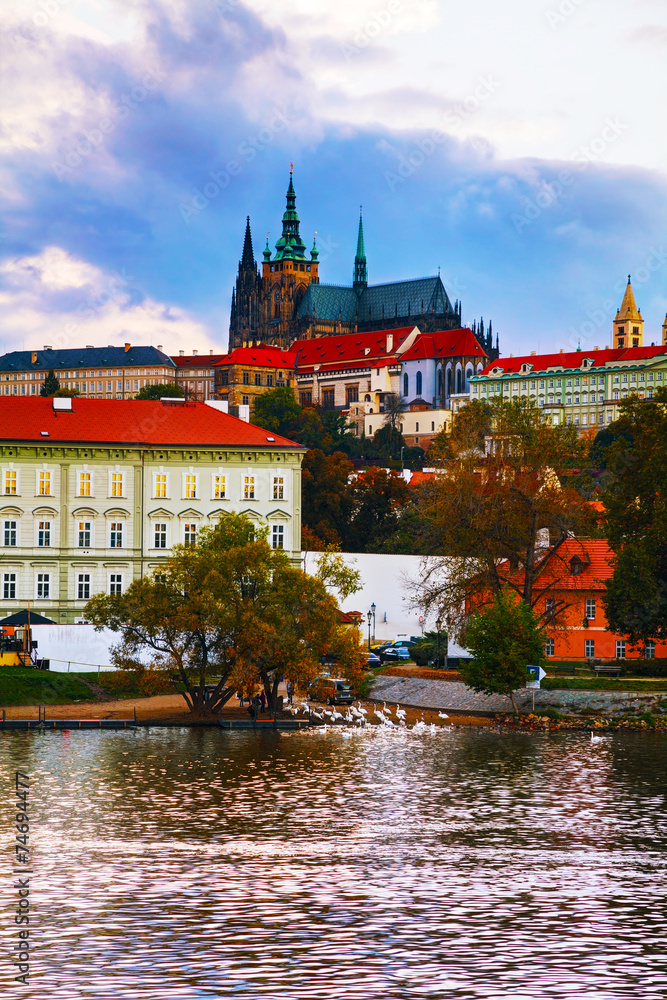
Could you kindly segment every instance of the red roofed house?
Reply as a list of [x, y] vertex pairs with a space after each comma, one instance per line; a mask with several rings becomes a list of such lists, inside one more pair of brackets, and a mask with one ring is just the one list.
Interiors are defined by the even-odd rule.
[[214, 367], [215, 373], [215, 395], [217, 400], [227, 402], [231, 412], [240, 406], [250, 406], [251, 414], [255, 397], [270, 388], [278, 386], [293, 387], [296, 356], [295, 352], [264, 345], [257, 345], [248, 347], [238, 347], [218, 360]]
[[0, 397], [0, 618], [24, 607], [29, 600], [37, 611], [59, 622], [78, 621], [91, 594], [122, 592], [132, 580], [158, 567], [175, 544], [195, 544], [201, 528], [215, 524], [225, 511], [242, 512], [269, 529], [269, 543], [288, 552], [296, 564], [300, 559], [301, 460], [305, 449], [291, 441], [223, 413], [213, 405], [179, 399], [164, 401]]
[[590, 659], [603, 660], [643, 657], [667, 657], [667, 642], [651, 642], [638, 648], [631, 648], [624, 636], [615, 634], [609, 630], [601, 601], [606, 589], [606, 582], [612, 575], [611, 561], [613, 554], [605, 540], [589, 539], [571, 539], [564, 543], [557, 560], [552, 561], [539, 581], [539, 587], [549, 593], [541, 598], [536, 609], [541, 614], [555, 605], [548, 603], [555, 601], [557, 608], [565, 606], [556, 626], [548, 626], [547, 654], [550, 659], [563, 660], [579, 660]]
[[184, 351], [179, 351], [178, 356], [171, 356], [176, 368], [176, 384], [182, 387], [186, 399], [204, 401], [215, 398], [215, 370], [214, 366], [226, 356], [223, 351], [216, 354], [211, 350], [208, 355], [200, 355], [196, 350], [190, 355], [186, 355]]
[[297, 356], [297, 392], [302, 406], [314, 404], [347, 412], [357, 434], [373, 435], [383, 423], [384, 398], [387, 393], [401, 395], [408, 409], [403, 416], [403, 434], [409, 442], [426, 446], [430, 437], [444, 426], [449, 418], [450, 397], [456, 391], [466, 391], [470, 377], [484, 366], [488, 358], [472, 332], [466, 329], [442, 331], [424, 334], [416, 326], [395, 329], [312, 339], [295, 342], [292, 347]]
[[636, 394], [641, 398], [652, 398], [655, 389], [664, 386], [667, 381], [667, 316], [662, 327], [662, 332], [650, 346], [642, 346], [644, 322], [634, 300], [629, 279], [622, 304], [613, 323], [613, 348], [586, 348], [575, 351], [539, 355], [535, 352], [527, 356], [502, 358], [492, 361], [471, 381], [470, 399], [492, 400], [496, 395], [507, 399], [528, 398], [541, 408], [553, 424], [563, 423], [572, 424], [582, 432], [594, 431], [618, 418], [620, 402], [630, 394]]

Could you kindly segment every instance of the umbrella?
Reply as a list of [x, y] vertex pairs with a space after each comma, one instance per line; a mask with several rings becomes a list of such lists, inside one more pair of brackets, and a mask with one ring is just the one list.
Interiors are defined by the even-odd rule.
[[35, 612], [24, 609], [0, 620], [0, 625], [14, 626], [46, 624], [55, 624], [57, 623]]

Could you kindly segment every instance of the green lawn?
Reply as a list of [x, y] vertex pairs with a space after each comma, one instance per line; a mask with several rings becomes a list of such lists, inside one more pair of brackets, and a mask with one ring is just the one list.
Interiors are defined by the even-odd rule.
[[97, 682], [97, 672], [79, 675], [72, 673], [59, 673], [20, 667], [1, 667], [0, 672], [0, 706], [8, 706], [43, 704], [65, 704], [76, 701], [96, 701], [96, 696], [88, 685], [83, 682], [82, 677], [94, 684]]
[[626, 678], [592, 677], [588, 678], [580, 677], [574, 678], [549, 676], [541, 681], [541, 688], [545, 690], [595, 690], [624, 692], [641, 691], [667, 691], [667, 678]]

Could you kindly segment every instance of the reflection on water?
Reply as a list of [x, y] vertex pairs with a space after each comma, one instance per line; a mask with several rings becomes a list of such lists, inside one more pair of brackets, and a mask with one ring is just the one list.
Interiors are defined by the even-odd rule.
[[[37, 917], [33, 986], [15, 989], [21, 997], [162, 1000], [211, 997], [332, 998], [607, 998], [658, 1000], [667, 996], [666, 802], [667, 740], [650, 734], [618, 733], [593, 748], [584, 733], [504, 734], [487, 730], [463, 730], [427, 735], [378, 731], [344, 739], [333, 733], [246, 733], [156, 729], [133, 732], [7, 733], [0, 736], [0, 757], [6, 803], [15, 766], [32, 773]], [[3, 843], [10, 842], [12, 816], [2, 811]]]

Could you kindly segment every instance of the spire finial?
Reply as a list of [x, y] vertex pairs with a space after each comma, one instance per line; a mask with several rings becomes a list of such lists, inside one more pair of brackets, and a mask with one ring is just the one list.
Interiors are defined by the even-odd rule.
[[631, 276], [632, 275], [628, 274], [628, 284], [631, 284]]
[[292, 176], [293, 172], [293, 162], [290, 162], [290, 173]]

